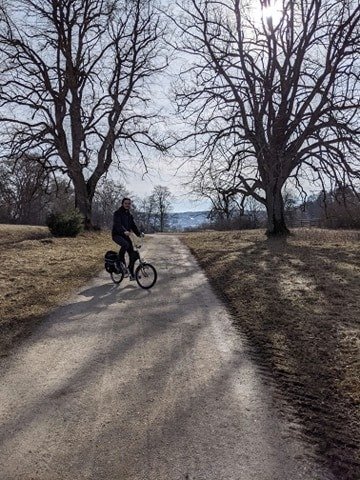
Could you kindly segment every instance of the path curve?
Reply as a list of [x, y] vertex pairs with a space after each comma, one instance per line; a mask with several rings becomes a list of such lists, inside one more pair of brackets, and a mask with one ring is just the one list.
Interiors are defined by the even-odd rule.
[[150, 291], [145, 291], [126, 280], [118, 287], [113, 285], [105, 272], [83, 288], [45, 321], [27, 341], [0, 365], [0, 480], [186, 480], [333, 480], [329, 472], [322, 471], [312, 460], [312, 448], [291, 437], [278, 415], [269, 389], [261, 381], [261, 376], [247, 354], [246, 345], [223, 305], [213, 293], [206, 278], [187, 249], [174, 234], [148, 236], [143, 255], [158, 267], [158, 284]]

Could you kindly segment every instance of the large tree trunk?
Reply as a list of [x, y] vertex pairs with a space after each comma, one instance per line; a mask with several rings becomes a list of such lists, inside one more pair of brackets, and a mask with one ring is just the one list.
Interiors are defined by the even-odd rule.
[[75, 195], [75, 208], [77, 208], [83, 216], [84, 220], [84, 227], [87, 231], [94, 227], [92, 223], [92, 202], [94, 194], [94, 191], [90, 191], [90, 188], [81, 173], [77, 175], [72, 177], [74, 187]]
[[286, 225], [284, 211], [284, 203], [281, 191], [282, 185], [277, 182], [270, 187], [266, 188], [266, 204], [268, 220], [268, 228], [266, 234], [269, 236], [280, 236], [289, 235], [290, 232]]

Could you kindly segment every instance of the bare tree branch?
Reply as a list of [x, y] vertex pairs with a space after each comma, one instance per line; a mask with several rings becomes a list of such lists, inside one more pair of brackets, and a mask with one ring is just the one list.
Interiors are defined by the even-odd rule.
[[233, 180], [227, 175], [226, 180], [238, 185], [238, 192], [257, 195], [265, 202], [269, 221], [269, 233], [287, 233], [282, 196], [282, 190], [289, 178], [296, 177], [300, 192], [306, 188], [298, 175], [308, 168], [316, 168], [318, 184], [325, 185], [331, 178], [336, 180], [345, 174], [349, 184], [356, 184], [360, 179], [359, 118], [360, 96], [360, 8], [357, 1], [349, 0], [301, 0], [297, 2], [286, 0], [272, 2], [229, 0], [185, 0], [179, 6], [183, 14], [173, 21], [179, 31], [181, 51], [190, 56], [177, 89], [176, 98], [179, 114], [189, 125], [187, 142], [192, 135], [194, 139], [191, 157], [199, 156], [202, 167], [202, 174], [212, 176], [218, 152], [225, 149], [232, 161], [223, 165], [231, 173]]
[[74, 185], [76, 202], [87, 221], [91, 222], [91, 204], [98, 181], [108, 170], [116, 157], [120, 160], [121, 154], [116, 150], [134, 145], [142, 160], [144, 159], [141, 146], [148, 145], [158, 149], [162, 142], [150, 133], [155, 112], [148, 110], [150, 79], [163, 70], [167, 63], [163, 47], [164, 27], [155, 9], [153, 0], [50, 0], [43, 2], [32, 0], [8, 0], [8, 11], [3, 10], [0, 22], [0, 121], [4, 138], [2, 155], [12, 157], [26, 153], [45, 159], [44, 164], [51, 168], [60, 168], [68, 174]]

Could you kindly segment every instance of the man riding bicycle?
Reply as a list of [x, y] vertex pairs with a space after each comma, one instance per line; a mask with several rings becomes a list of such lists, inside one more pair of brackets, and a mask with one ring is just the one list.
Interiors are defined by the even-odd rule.
[[129, 262], [130, 280], [134, 280], [134, 266], [136, 259], [136, 254], [130, 236], [132, 232], [139, 237], [142, 236], [134, 221], [132, 214], [130, 213], [131, 203], [131, 199], [127, 198], [123, 198], [120, 208], [115, 211], [113, 218], [112, 239], [116, 243], [121, 247], [119, 253], [120, 261], [125, 264], [125, 257], [124, 259], [125, 252], [128, 252], [130, 261]]

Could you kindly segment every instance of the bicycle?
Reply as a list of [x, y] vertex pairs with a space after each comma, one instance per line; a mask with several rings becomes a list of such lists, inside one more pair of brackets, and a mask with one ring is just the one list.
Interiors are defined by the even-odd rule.
[[[142, 259], [139, 251], [142, 245], [140, 239], [132, 235], [131, 237], [134, 245], [134, 254], [136, 257], [135, 262], [139, 262], [139, 263], [135, 270], [134, 275], [136, 281], [139, 286], [144, 289], [150, 289], [155, 285], [157, 278], [157, 272], [154, 266]], [[127, 265], [121, 262], [120, 259], [119, 254], [113, 251], [108, 251], [105, 255], [105, 269], [110, 274], [112, 281], [116, 284], [120, 284], [125, 277], [130, 277], [130, 272]]]

